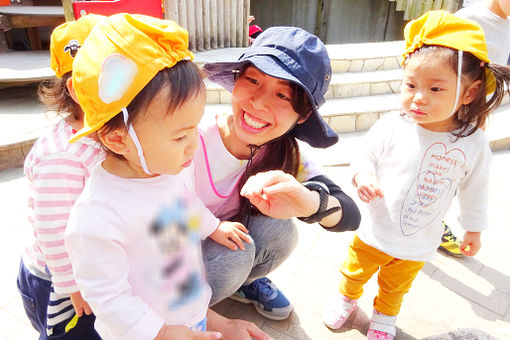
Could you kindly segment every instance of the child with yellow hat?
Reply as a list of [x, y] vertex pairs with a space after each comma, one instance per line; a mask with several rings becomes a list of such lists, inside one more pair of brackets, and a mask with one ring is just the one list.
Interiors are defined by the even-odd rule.
[[[508, 17], [510, 14], [510, 0], [484, 0], [470, 5], [461, 9], [455, 13], [456, 16], [477, 22], [483, 29], [487, 46], [487, 52], [491, 61], [498, 64], [506, 65], [510, 54], [510, 21]], [[438, 249], [442, 251], [446, 254], [455, 257], [462, 257], [464, 256], [460, 248], [462, 241], [456, 237], [448, 225], [444, 222], [444, 232], [442, 238], [442, 242]]]
[[172, 21], [161, 20], [141, 15], [117, 14], [96, 25], [80, 49], [73, 66], [71, 88], [85, 114], [84, 125], [69, 141], [75, 144], [94, 131], [107, 154], [104, 161], [94, 167], [82, 193], [71, 211], [65, 239], [78, 286], [96, 316], [95, 328], [103, 339], [117, 339], [270, 339], [267, 335], [251, 323], [240, 320], [229, 320], [208, 309], [211, 291], [205, 279], [200, 250], [200, 240], [217, 231], [219, 222], [193, 193], [192, 158], [198, 142], [197, 127], [204, 110], [206, 94], [200, 71], [191, 61], [193, 55], [188, 49], [188, 32]]
[[69, 339], [101, 339], [94, 328], [94, 317], [88, 304], [82, 297], [75, 281], [70, 259], [64, 245], [64, 234], [70, 209], [81, 191], [91, 169], [95, 164], [105, 157], [100, 145], [91, 138], [86, 138], [73, 145], [66, 143], [75, 131], [83, 126], [83, 112], [66, 89], [66, 85], [70, 80], [74, 58], [95, 24], [105, 17], [94, 15], [87, 15], [78, 20], [60, 25], [52, 32], [50, 45], [51, 67], [55, 72], [57, 78], [40, 86], [39, 91], [40, 100], [50, 109], [54, 110], [63, 118], [52, 129], [37, 140], [26, 159], [23, 170], [29, 182], [29, 222], [35, 231], [24, 252], [17, 283], [23, 300], [26, 313], [35, 329], [40, 333], [40, 339], [54, 338]]
[[[489, 168], [491, 153], [486, 135], [479, 127], [484, 123], [489, 112], [499, 105], [505, 93], [504, 84], [510, 85], [510, 72], [508, 68], [491, 63], [488, 58], [483, 31], [478, 24], [443, 11], [431, 11], [406, 25], [404, 33], [406, 44], [403, 63], [404, 71], [401, 93], [401, 112], [390, 113], [381, 118], [367, 134], [363, 150], [352, 163], [354, 184], [361, 200], [367, 203], [368, 214], [364, 216], [360, 227], [349, 247], [347, 258], [341, 268], [342, 278], [338, 291], [322, 315], [324, 323], [332, 329], [340, 328], [355, 309], [366, 282], [378, 271], [379, 292], [374, 300], [374, 308], [367, 336], [368, 339], [392, 340], [396, 333], [395, 323], [405, 294], [425, 262], [434, 259], [443, 231], [442, 219], [457, 191], [460, 208], [459, 222], [466, 231], [461, 248], [465, 255], [473, 256], [480, 250], [480, 232], [488, 227], [487, 205]], [[492, 97], [486, 102], [486, 93], [493, 93]]]

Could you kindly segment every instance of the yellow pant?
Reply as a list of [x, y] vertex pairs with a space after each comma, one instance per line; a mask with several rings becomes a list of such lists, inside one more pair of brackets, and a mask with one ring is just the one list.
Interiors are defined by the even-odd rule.
[[348, 256], [344, 263], [340, 269], [343, 275], [339, 289], [341, 294], [346, 296], [351, 299], [356, 299], [360, 298], [363, 292], [363, 286], [379, 268], [378, 280], [379, 288], [378, 294], [374, 300], [374, 308], [378, 311], [384, 314], [393, 316], [398, 314], [401, 306], [404, 294], [408, 292], [416, 276], [424, 265], [424, 262], [403, 260], [390, 256], [383, 252], [364, 243], [355, 234], [355, 236], [349, 247]]

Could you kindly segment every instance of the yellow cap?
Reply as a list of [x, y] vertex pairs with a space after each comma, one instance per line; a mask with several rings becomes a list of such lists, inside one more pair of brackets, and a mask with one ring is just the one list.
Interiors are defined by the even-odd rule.
[[74, 89], [81, 107], [84, 112], [84, 127], [71, 138], [71, 143], [86, 135], [96, 131], [128, 105], [159, 71], [165, 68], [170, 68], [183, 59], [193, 59], [193, 54], [188, 49], [188, 32], [173, 21], [157, 19], [149, 16], [133, 14], [116, 14], [97, 24], [82, 47], [74, 62], [72, 79]]
[[105, 19], [106, 17], [99, 15], [90, 14], [82, 17], [76, 21], [71, 21], [60, 25], [53, 30], [50, 41], [50, 53], [51, 55], [50, 66], [53, 70], [58, 78], [60, 78], [66, 73], [72, 70], [73, 62], [78, 50], [89, 35], [93, 27], [100, 21]]
[[[429, 11], [417, 19], [409, 22], [405, 27], [404, 34], [406, 46], [402, 63], [404, 63], [407, 57], [415, 51], [425, 45], [438, 45], [464, 51], [472, 54], [483, 62], [490, 62], [487, 51], [484, 33], [482, 27], [474, 21], [458, 17], [446, 11]], [[492, 93], [495, 89], [495, 78], [491, 71], [487, 68], [485, 69], [487, 80], [487, 94]]]

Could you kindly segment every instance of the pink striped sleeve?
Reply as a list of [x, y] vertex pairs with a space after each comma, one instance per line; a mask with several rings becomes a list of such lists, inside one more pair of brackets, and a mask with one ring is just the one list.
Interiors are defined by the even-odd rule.
[[94, 164], [97, 160], [98, 154], [101, 153], [101, 149], [95, 149], [90, 155], [85, 162], [84, 162], [87, 167], [89, 167]]
[[32, 204], [35, 218], [34, 223], [36, 237], [41, 251], [44, 256], [51, 274], [55, 289], [57, 293], [68, 294], [78, 290], [74, 281], [71, 263], [64, 242], [64, 234], [70, 210], [81, 192], [88, 173], [88, 170], [78, 157], [70, 153], [63, 152], [45, 157], [33, 168], [33, 176], [32, 180], [34, 197]]

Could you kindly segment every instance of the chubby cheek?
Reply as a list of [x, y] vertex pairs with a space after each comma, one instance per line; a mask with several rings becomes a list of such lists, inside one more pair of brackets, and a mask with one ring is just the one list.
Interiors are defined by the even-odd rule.
[[412, 101], [412, 97], [404, 90], [401, 90], [400, 99], [401, 104], [404, 109], [408, 108], [410, 105]]
[[174, 143], [170, 143], [165, 145], [161, 145], [161, 147], [158, 151], [155, 161], [162, 166], [169, 167], [174, 167], [181, 164], [183, 159], [183, 153], [180, 147], [175, 145]]

